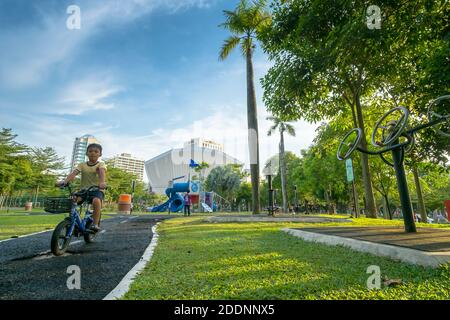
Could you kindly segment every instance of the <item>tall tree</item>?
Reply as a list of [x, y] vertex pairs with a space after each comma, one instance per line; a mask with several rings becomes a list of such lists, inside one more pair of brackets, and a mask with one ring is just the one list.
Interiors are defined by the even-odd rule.
[[198, 180], [199, 178], [201, 184], [202, 182], [203, 184], [205, 177], [204, 178], [205, 173], [206, 169], [207, 169], [211, 166], [206, 162], [202, 161], [199, 165], [194, 168], [194, 171], [199, 174]]
[[249, 212], [249, 206], [251, 203], [252, 198], [251, 195], [251, 184], [250, 184], [246, 182], [242, 182], [240, 185], [239, 189], [236, 196], [236, 203], [239, 207], [243, 201], [244, 205], [245, 203], [245, 210]]
[[[301, 117], [314, 122], [331, 117], [343, 112], [352, 112], [358, 126], [364, 131], [360, 146], [367, 149], [363, 111], [364, 97], [371, 93], [378, 84], [379, 75], [388, 70], [393, 61], [386, 61], [386, 52], [389, 48], [391, 37], [385, 38], [386, 23], [381, 30], [370, 30], [366, 23], [366, 10], [368, 6], [365, 1], [343, 1], [293, 0], [275, 2], [272, 26], [261, 37], [263, 47], [275, 63], [263, 80], [264, 99], [268, 107], [272, 112], [285, 118], [296, 119]], [[367, 215], [374, 218], [377, 216], [367, 154], [361, 154], [361, 163], [366, 202]], [[382, 8], [388, 12], [393, 11], [397, 5], [385, 0]]]
[[206, 188], [217, 193], [231, 203], [234, 203], [233, 199], [238, 191], [240, 184], [240, 178], [238, 173], [234, 169], [232, 165], [228, 165], [224, 166], [220, 166], [213, 169], [208, 176], [206, 180]]
[[53, 148], [49, 147], [43, 148], [31, 148], [29, 152], [28, 156], [31, 162], [33, 171], [33, 176], [30, 182], [30, 186], [33, 188], [35, 201], [36, 202], [38, 198], [39, 194], [40, 188], [45, 187], [53, 187], [54, 183], [57, 178], [58, 171], [64, 169], [64, 158], [59, 157], [57, 153]]
[[[381, 90], [391, 89], [393, 82], [401, 82], [400, 92], [416, 91], [422, 101], [429, 101], [431, 92], [435, 97], [448, 91], [448, 56], [449, 51], [448, 24], [449, 6], [446, 0], [391, 1], [387, 0], [380, 0], [375, 3], [380, 9], [381, 28], [369, 28], [371, 13], [366, 12], [370, 5], [364, 0], [349, 1], [341, 0], [331, 2], [318, 0], [274, 0], [273, 24], [261, 36], [263, 47], [275, 64], [263, 80], [264, 99], [268, 107], [273, 113], [292, 119], [302, 117], [314, 122], [343, 112], [352, 112], [356, 125], [365, 131], [363, 116], [367, 98], [371, 96], [379, 96]], [[367, 207], [370, 216], [375, 216], [375, 206], [367, 157], [362, 153], [361, 160]], [[361, 147], [366, 148], [366, 135], [362, 134]]]
[[279, 131], [280, 135], [279, 152], [279, 156], [281, 176], [282, 203], [283, 208], [283, 212], [289, 212], [287, 207], [288, 203], [287, 191], [286, 170], [285, 152], [284, 135], [285, 132], [291, 136], [295, 136], [295, 130], [293, 126], [287, 121], [282, 121], [279, 117], [275, 117], [271, 116], [266, 118], [274, 123], [270, 129], [269, 128], [268, 135], [270, 136], [277, 130]]
[[225, 60], [229, 55], [233, 49], [240, 45], [242, 53], [246, 60], [247, 88], [247, 115], [249, 135], [248, 139], [250, 156], [250, 164], [252, 188], [252, 198], [253, 214], [258, 214], [260, 210], [259, 187], [259, 148], [258, 131], [257, 108], [254, 81], [253, 58], [254, 49], [256, 48], [255, 41], [257, 33], [269, 24], [271, 20], [270, 15], [265, 9], [266, 5], [266, 0], [261, 0], [253, 1], [241, 0], [234, 11], [223, 10], [226, 20], [221, 26], [229, 30], [232, 34], [224, 43], [221, 49], [219, 56], [221, 60]]
[[13, 133], [11, 129], [2, 128], [0, 132], [0, 209], [7, 198], [7, 196], [14, 190], [14, 185], [18, 179], [28, 179], [30, 170], [27, 170], [20, 171], [21, 168], [27, 168], [29, 169], [30, 165], [25, 153], [28, 149], [26, 146], [15, 141], [17, 135]]

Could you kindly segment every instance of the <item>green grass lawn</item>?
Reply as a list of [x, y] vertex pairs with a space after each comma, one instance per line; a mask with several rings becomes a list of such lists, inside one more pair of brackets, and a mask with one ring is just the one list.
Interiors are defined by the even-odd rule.
[[19, 216], [20, 213], [13, 214], [9, 215], [0, 215], [0, 240], [47, 230], [53, 229], [58, 223], [64, 219], [64, 214], [46, 215], [25, 216], [23, 215]]
[[[29, 212], [22, 211], [12, 211], [7, 214], [5, 213], [0, 214], [0, 240], [2, 240], [14, 237], [30, 234], [47, 230], [51, 230], [68, 215], [66, 214], [57, 214], [35, 215], [28, 215]], [[104, 212], [102, 215], [102, 220], [110, 218], [110, 213]], [[44, 213], [44, 211], [35, 210], [33, 213]]]
[[[158, 226], [158, 232], [160, 236], [158, 245], [150, 262], [132, 285], [124, 299], [274, 299], [278, 300], [285, 299], [450, 299], [450, 269], [448, 265], [435, 269], [409, 265], [388, 259], [354, 251], [340, 246], [328, 246], [304, 241], [280, 231], [281, 228], [290, 227], [334, 226], [340, 223], [307, 224], [301, 223], [206, 223], [202, 217], [169, 219]], [[369, 276], [366, 272], [370, 265], [380, 266], [382, 275], [392, 279], [402, 279], [404, 284], [394, 287], [387, 287], [380, 290], [368, 290], [366, 284]], [[359, 218], [344, 226], [381, 225], [402, 225], [402, 221], [394, 221]]]

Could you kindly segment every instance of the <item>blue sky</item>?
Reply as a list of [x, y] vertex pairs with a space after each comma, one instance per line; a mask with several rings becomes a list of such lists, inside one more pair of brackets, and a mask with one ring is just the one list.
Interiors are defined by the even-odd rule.
[[[229, 32], [217, 26], [224, 21], [222, 10], [234, 8], [238, 0], [70, 0], [1, 0], [0, 5], [0, 106], [1, 115], [0, 126], [12, 128], [19, 136], [18, 140], [32, 146], [52, 146], [68, 160], [71, 155], [74, 138], [89, 133], [97, 137], [103, 144], [106, 158], [125, 151], [146, 160], [172, 148], [179, 147], [189, 138], [202, 137], [224, 143], [226, 152], [248, 164], [246, 104], [245, 62], [238, 49], [224, 62], [218, 60], [218, 53]], [[259, 47], [254, 59], [261, 146], [261, 157], [263, 161], [278, 151], [278, 138], [265, 136], [270, 124], [265, 119], [268, 115], [262, 102], [262, 91], [259, 81], [271, 65]], [[287, 149], [298, 153], [301, 148], [306, 148], [312, 141], [315, 125], [297, 122], [297, 138], [286, 138]], [[70, 30], [65, 26], [69, 15], [66, 11], [69, 5], [77, 5], [81, 10], [81, 30]]]

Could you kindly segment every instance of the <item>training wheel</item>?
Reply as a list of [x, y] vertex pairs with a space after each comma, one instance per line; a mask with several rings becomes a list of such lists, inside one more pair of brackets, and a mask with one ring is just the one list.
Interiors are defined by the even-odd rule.
[[374, 130], [372, 134], [372, 144], [377, 147], [381, 147], [386, 146], [398, 139], [405, 129], [407, 125], [409, 116], [409, 111], [404, 107], [396, 107], [387, 112], [376, 124]]
[[345, 135], [338, 148], [337, 155], [338, 160], [342, 161], [348, 159], [351, 155], [358, 145], [361, 139], [362, 135], [362, 130], [359, 128], [355, 128], [351, 130]]
[[431, 102], [428, 108], [428, 118], [429, 122], [433, 122], [439, 119], [446, 119], [446, 121], [433, 126], [434, 130], [440, 134], [446, 137], [450, 138], [450, 95], [447, 95], [439, 97]]

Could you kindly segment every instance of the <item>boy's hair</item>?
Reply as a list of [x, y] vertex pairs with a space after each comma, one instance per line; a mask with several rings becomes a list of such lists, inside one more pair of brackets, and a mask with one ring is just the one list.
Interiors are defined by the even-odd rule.
[[94, 148], [98, 149], [100, 152], [101, 154], [102, 152], [102, 147], [101, 145], [96, 143], [91, 143], [93, 144], [89, 144], [86, 150], [86, 153], [88, 153], [89, 149]]

